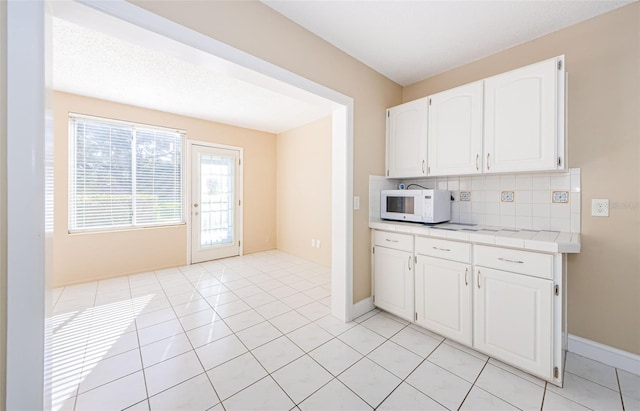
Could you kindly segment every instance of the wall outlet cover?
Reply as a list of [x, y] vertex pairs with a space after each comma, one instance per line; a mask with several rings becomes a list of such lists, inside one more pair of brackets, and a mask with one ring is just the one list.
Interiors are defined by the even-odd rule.
[[552, 202], [555, 203], [568, 203], [569, 199], [569, 196], [568, 191], [553, 191], [552, 194]]
[[461, 191], [460, 194], [460, 201], [471, 201], [471, 192], [465, 191]]
[[592, 199], [592, 206], [591, 215], [598, 217], [609, 217], [609, 199]]
[[513, 202], [514, 200], [514, 192], [512, 191], [502, 191], [501, 194], [501, 201], [504, 202]]

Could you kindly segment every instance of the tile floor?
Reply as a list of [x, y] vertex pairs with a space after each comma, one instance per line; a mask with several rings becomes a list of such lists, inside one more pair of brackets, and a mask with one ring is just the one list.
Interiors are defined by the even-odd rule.
[[50, 319], [53, 409], [58, 410], [371, 410], [640, 410], [640, 377], [569, 353], [563, 390], [376, 309], [345, 325], [330, 315], [330, 276], [329, 269], [276, 250], [240, 257], [55, 289], [53, 315]]

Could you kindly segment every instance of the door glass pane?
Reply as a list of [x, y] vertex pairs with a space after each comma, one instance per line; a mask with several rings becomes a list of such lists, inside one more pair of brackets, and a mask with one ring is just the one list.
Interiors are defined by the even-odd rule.
[[201, 154], [200, 159], [200, 179], [201, 183], [200, 192], [201, 207], [200, 247], [205, 248], [221, 245], [234, 244], [233, 228], [234, 196], [234, 174], [235, 157], [230, 157]]

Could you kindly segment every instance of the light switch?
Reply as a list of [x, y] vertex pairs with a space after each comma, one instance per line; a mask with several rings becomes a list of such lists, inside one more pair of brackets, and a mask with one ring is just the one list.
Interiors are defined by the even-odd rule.
[[355, 210], [359, 210], [360, 208], [360, 197], [358, 196], [354, 196], [353, 203], [353, 209]]

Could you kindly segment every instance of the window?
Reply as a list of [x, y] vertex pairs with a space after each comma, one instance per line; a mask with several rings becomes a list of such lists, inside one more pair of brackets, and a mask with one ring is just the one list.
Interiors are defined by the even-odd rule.
[[183, 205], [183, 132], [169, 129], [77, 115], [70, 115], [69, 231], [80, 231], [182, 224], [184, 220]]

